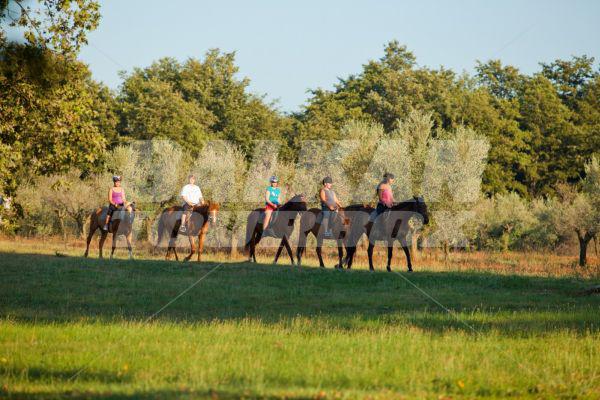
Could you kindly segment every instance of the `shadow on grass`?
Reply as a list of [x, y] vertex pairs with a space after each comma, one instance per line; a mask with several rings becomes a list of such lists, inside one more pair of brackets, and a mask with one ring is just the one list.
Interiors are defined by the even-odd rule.
[[[294, 319], [311, 318], [317, 322], [312, 326], [345, 329], [361, 329], [404, 324], [435, 332], [451, 329], [463, 330], [468, 333], [493, 329], [502, 332], [540, 333], [566, 329], [581, 332], [600, 329], [600, 296], [579, 296], [580, 290], [598, 283], [572, 278], [551, 278], [472, 272], [438, 272], [392, 273], [291, 267], [287, 265], [236, 263], [183, 263], [149, 260], [103, 260], [30, 254], [0, 253], [0, 313], [5, 319], [41, 323], [60, 323], [106, 321], [143, 321], [169, 304], [152, 319], [167, 322], [202, 323], [214, 321], [258, 320], [267, 324], [282, 324], [296, 330]], [[436, 300], [432, 300], [415, 288], [413, 284]], [[452, 316], [446, 309], [458, 313]]]
[[33, 382], [67, 381], [72, 379], [77, 373], [77, 380], [87, 382], [85, 381], [108, 383], [125, 383], [131, 381], [131, 377], [126, 374], [122, 375], [108, 372], [93, 372], [86, 370], [81, 371], [76, 369], [68, 370], [55, 370], [39, 367], [31, 367], [29, 368], [14, 370], [5, 369], [1, 374], [6, 375], [17, 374], [21, 376], [26, 376], [28, 381]]
[[247, 391], [230, 391], [218, 390], [198, 391], [176, 390], [161, 390], [142, 392], [122, 393], [100, 392], [84, 392], [70, 391], [54, 393], [52, 392], [30, 393], [24, 392], [3, 392], [0, 388], [0, 394], [2, 398], [11, 399], [33, 399], [44, 400], [67, 399], [100, 399], [117, 400], [140, 399], [144, 400], [155, 399], [172, 399], [176, 398], [195, 399], [218, 399], [223, 400], [242, 399], [255, 399], [274, 400], [278, 399], [297, 400], [307, 400], [317, 398], [316, 393], [312, 396], [296, 396], [288, 394], [276, 395], [257, 395]]

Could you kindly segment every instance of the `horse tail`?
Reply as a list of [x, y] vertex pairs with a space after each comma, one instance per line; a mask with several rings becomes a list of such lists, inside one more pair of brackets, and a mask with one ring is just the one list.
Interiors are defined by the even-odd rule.
[[166, 216], [166, 212], [162, 212], [159, 218], [157, 230], [158, 230], [157, 235], [157, 240], [155, 245], [153, 249], [153, 253], [154, 253], [156, 249], [160, 244], [161, 243], [165, 228], [165, 222], [164, 220]]

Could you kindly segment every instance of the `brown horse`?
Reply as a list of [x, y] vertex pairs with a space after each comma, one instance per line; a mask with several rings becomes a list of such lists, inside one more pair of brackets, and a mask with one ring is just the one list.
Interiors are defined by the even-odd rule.
[[[322, 209], [313, 208], [302, 214], [300, 222], [300, 233], [297, 251], [297, 265], [301, 267], [301, 262], [302, 256], [306, 248], [306, 243], [308, 235], [312, 233], [317, 240], [316, 251], [319, 261], [320, 267], [325, 267], [322, 256], [322, 244], [325, 237], [320, 223], [323, 213]], [[331, 240], [336, 240], [337, 244], [339, 261], [335, 268], [343, 268], [343, 241], [349, 226], [350, 219], [346, 217], [343, 207], [334, 213], [329, 226], [332, 232]]]
[[[307, 211], [307, 205], [304, 195], [300, 194], [295, 196], [279, 208], [272, 216], [269, 228], [274, 232], [274, 237], [282, 238], [275, 257], [274, 262], [276, 264], [284, 245], [290, 257], [292, 265], [294, 264], [292, 250], [289, 243], [289, 239], [293, 231], [295, 220], [299, 213]], [[254, 210], [248, 215], [246, 229], [245, 250], [248, 251], [249, 261], [256, 261], [256, 257], [255, 250], [263, 235], [262, 216], [264, 216], [264, 208], [259, 208]]]
[[411, 218], [416, 216], [422, 219], [425, 226], [429, 221], [428, 208], [422, 197], [414, 197], [413, 199], [395, 204], [390, 210], [379, 215], [373, 223], [370, 217], [374, 210], [373, 207], [362, 205], [353, 205], [346, 208], [347, 214], [351, 221], [351, 227], [346, 239], [346, 247], [347, 253], [345, 261], [347, 268], [351, 268], [357, 244], [363, 234], [367, 235], [369, 242], [368, 249], [369, 269], [374, 271], [372, 256], [376, 240], [386, 241], [388, 250], [386, 270], [391, 272], [391, 261], [393, 253], [393, 244], [397, 239], [401, 244], [407, 260], [408, 271], [412, 273], [412, 265], [409, 246], [407, 242], [408, 228], [408, 223]]
[[[205, 204], [194, 207], [191, 215], [188, 220], [186, 233], [185, 234], [189, 239], [191, 252], [183, 261], [189, 261], [196, 251], [194, 236], [198, 236], [198, 261], [201, 261], [201, 255], [203, 250], [205, 237], [209, 227], [209, 223], [214, 226], [220, 206], [217, 202], [208, 202]], [[183, 206], [174, 206], [164, 209], [158, 221], [158, 235], [155, 250], [160, 244], [165, 231], [169, 232], [169, 241], [166, 256], [168, 260], [172, 251], [176, 260], [179, 260], [176, 250], [175, 243], [181, 224], [181, 217], [183, 213]]]
[[112, 259], [115, 251], [117, 239], [119, 235], [124, 235], [126, 239], [129, 253], [129, 258], [133, 259], [132, 247], [131, 243], [132, 239], [132, 228], [135, 215], [135, 203], [131, 203], [122, 209], [114, 211], [113, 215], [109, 224], [109, 230], [105, 231], [100, 228], [104, 226], [108, 207], [100, 207], [90, 214], [90, 224], [89, 231], [86, 242], [86, 249], [84, 257], [88, 257], [90, 243], [97, 229], [101, 229], [101, 234], [99, 244], [99, 257], [103, 259], [103, 246], [108, 234], [112, 232], [112, 247], [110, 257]]

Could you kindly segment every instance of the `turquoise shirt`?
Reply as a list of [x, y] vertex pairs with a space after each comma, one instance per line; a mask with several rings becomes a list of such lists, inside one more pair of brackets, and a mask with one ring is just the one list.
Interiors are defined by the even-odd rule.
[[269, 201], [274, 204], [279, 205], [279, 198], [281, 191], [282, 190], [278, 187], [274, 187], [270, 186], [266, 188], [269, 193]]

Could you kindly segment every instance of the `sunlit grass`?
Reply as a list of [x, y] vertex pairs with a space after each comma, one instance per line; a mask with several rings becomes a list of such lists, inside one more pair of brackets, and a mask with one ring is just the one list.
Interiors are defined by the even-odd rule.
[[[600, 295], [584, 296], [580, 291], [599, 282], [579, 275], [552, 277], [474, 271], [442, 271], [423, 265], [423, 270], [403, 275], [380, 272], [326, 270], [234, 262], [224, 263], [183, 296], [146, 323], [146, 319], [219, 264], [213, 261], [193, 265], [155, 260], [103, 260], [56, 256], [55, 249], [0, 241], [0, 377], [2, 384], [0, 397], [73, 398], [265, 397], [286, 398], [482, 398], [598, 398], [600, 394]], [[451, 311], [447, 312], [403, 279], [409, 279]], [[78, 254], [78, 249], [66, 248], [61, 254]]]

